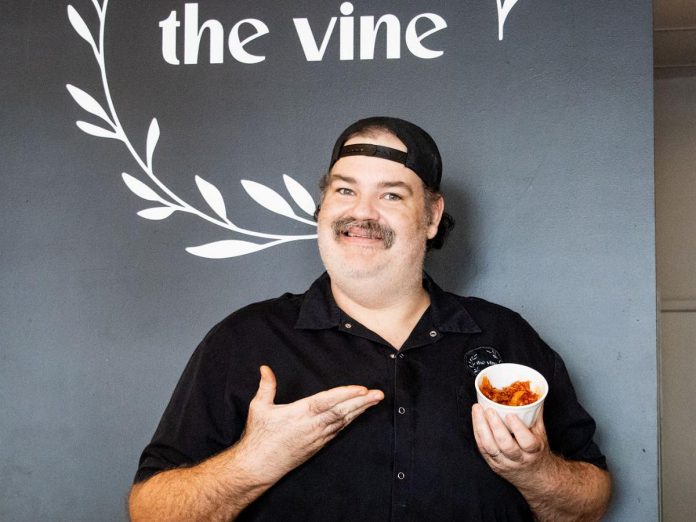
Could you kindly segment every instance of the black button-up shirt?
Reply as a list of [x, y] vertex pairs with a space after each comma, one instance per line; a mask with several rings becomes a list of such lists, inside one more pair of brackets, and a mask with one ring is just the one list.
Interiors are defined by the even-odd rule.
[[427, 275], [423, 281], [432, 303], [399, 351], [339, 309], [331, 294], [329, 277], [325, 274], [303, 295], [288, 294], [243, 308], [216, 325], [197, 348], [185, 370], [153, 438], [142, 455], [135, 481], [141, 481], [160, 471], [199, 462], [231, 446], [242, 436], [249, 404], [258, 387], [259, 365], [268, 364], [277, 376], [276, 404], [291, 402], [336, 386], [356, 384], [384, 391], [385, 400], [365, 412], [308, 461], [292, 471], [246, 509], [237, 520], [360, 521], [531, 520], [531, 513], [524, 499], [514, 487], [491, 471], [477, 450], [472, 430], [471, 407], [476, 401], [474, 378], [479, 369], [495, 362], [514, 362], [534, 367], [546, 377], [550, 390], [545, 403], [544, 417], [551, 449], [569, 459], [582, 460], [606, 469], [605, 460], [592, 439], [596, 424], [578, 402], [562, 360], [517, 313], [480, 299], [462, 297], [442, 291]]

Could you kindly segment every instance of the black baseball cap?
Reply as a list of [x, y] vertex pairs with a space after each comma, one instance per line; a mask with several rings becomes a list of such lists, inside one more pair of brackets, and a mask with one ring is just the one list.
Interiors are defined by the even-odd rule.
[[[373, 156], [401, 163], [414, 172], [421, 178], [427, 187], [435, 191], [439, 191], [442, 174], [442, 161], [437, 145], [429, 134], [417, 125], [402, 119], [391, 117], [379, 116], [362, 119], [352, 124], [344, 130], [335, 143], [332, 154], [329, 169], [342, 157], [356, 155]], [[372, 129], [377, 130], [382, 129], [394, 135], [402, 141], [407, 148], [406, 152], [380, 145], [358, 143], [345, 146], [344, 143], [353, 136]]]

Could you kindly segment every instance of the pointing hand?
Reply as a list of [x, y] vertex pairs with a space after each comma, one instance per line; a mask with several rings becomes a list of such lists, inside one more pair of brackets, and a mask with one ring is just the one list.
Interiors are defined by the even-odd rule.
[[276, 380], [274, 373], [268, 366], [260, 366], [261, 377], [257, 393], [250, 403], [248, 419], [237, 449], [245, 455], [246, 471], [257, 477], [260, 484], [272, 484], [312, 456], [364, 411], [380, 402], [384, 397], [383, 392], [356, 385], [336, 387], [288, 404], [275, 404]]

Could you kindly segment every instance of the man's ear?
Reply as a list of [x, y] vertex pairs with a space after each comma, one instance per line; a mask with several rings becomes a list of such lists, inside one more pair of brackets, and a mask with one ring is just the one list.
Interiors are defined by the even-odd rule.
[[434, 238], [437, 234], [440, 221], [444, 212], [444, 198], [440, 195], [436, 200], [431, 203], [431, 210], [430, 214], [431, 218], [428, 224], [428, 231], [427, 235], [428, 239]]

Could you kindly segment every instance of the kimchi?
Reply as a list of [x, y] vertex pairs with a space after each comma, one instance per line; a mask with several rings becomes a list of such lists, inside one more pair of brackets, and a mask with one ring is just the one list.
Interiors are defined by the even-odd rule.
[[489, 399], [500, 404], [510, 406], [524, 406], [535, 402], [539, 399], [540, 395], [531, 390], [530, 381], [516, 381], [509, 385], [502, 388], [496, 388], [492, 386], [487, 376], [483, 376], [480, 387], [480, 391]]

